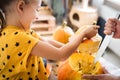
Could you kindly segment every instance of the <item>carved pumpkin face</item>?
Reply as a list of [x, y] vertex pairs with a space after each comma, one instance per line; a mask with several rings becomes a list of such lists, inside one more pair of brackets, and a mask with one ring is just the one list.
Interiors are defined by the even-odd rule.
[[58, 80], [82, 80], [81, 76], [84, 74], [102, 74], [103, 72], [102, 68], [99, 62], [98, 62], [94, 64], [94, 57], [88, 54], [84, 53], [75, 53], [71, 55], [67, 61], [65, 61], [65, 63], [60, 66], [58, 72]]

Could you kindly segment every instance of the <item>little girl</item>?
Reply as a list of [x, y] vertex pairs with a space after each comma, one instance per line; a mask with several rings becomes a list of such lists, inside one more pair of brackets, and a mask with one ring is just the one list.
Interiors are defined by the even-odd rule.
[[90, 38], [96, 35], [98, 26], [92, 26], [88, 28], [81, 33], [77, 35], [74, 36], [74, 40], [72, 40], [68, 43], [64, 45], [61, 43], [52, 40], [44, 41], [44, 39], [39, 38], [39, 37], [35, 32], [30, 29], [30, 24], [37, 18], [36, 14], [40, 4], [41, 4], [41, 0], [0, 0], [0, 19], [1, 23], [0, 30], [0, 80], [47, 80], [48, 78], [43, 62], [42, 57], [52, 60], [64, 60], [68, 58], [76, 49], [79, 45], [83, 39], [85, 37]]

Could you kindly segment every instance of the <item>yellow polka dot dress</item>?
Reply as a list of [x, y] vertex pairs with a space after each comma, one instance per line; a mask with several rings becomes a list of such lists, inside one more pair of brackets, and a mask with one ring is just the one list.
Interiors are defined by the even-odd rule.
[[27, 31], [25, 31], [21, 29], [14, 26], [7, 26], [7, 27], [3, 29], [2, 34], [0, 36], [0, 80], [45, 80], [49, 79], [47, 77], [46, 69], [45, 69], [43, 61], [41, 57], [37, 57], [37, 56], [30, 55], [32, 48], [36, 45], [39, 40], [39, 38], [35, 33], [35, 32], [31, 30]]

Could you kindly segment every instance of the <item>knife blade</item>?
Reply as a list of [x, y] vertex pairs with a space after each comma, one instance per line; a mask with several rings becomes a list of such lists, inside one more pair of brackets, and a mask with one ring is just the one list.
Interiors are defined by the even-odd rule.
[[[105, 50], [109, 44], [114, 34], [113, 32], [111, 35], [106, 35], [99, 49], [98, 50], [98, 51], [95, 57], [94, 62], [95, 64], [98, 60], [99, 62], [99, 60], [102, 56], [103, 55]], [[117, 14], [117, 19], [119, 19], [120, 18], [120, 14]]]

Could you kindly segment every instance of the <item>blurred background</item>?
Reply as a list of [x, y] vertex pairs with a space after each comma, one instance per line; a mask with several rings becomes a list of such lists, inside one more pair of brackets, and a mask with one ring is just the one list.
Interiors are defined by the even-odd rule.
[[[75, 33], [81, 26], [94, 24], [94, 23], [100, 26], [98, 34], [102, 37], [102, 41], [103, 40], [105, 36], [103, 32], [106, 21], [108, 18], [112, 18], [116, 17], [116, 14], [119, 13], [120, 13], [120, 0], [42, 0], [42, 3], [38, 13], [39, 15], [39, 17], [37, 21], [33, 22], [32, 26], [31, 26], [33, 30], [35, 30], [41, 36], [48, 37], [46, 38], [51, 38], [51, 37], [56, 29], [57, 27], [61, 27], [66, 25], [66, 26], [70, 27]], [[120, 40], [118, 39], [112, 39], [109, 46], [108, 47], [104, 55], [102, 56], [107, 60], [108, 60], [115, 65], [119, 67], [120, 67], [120, 49], [118, 44], [120, 44]], [[63, 25], [64, 23], [65, 25]]]

